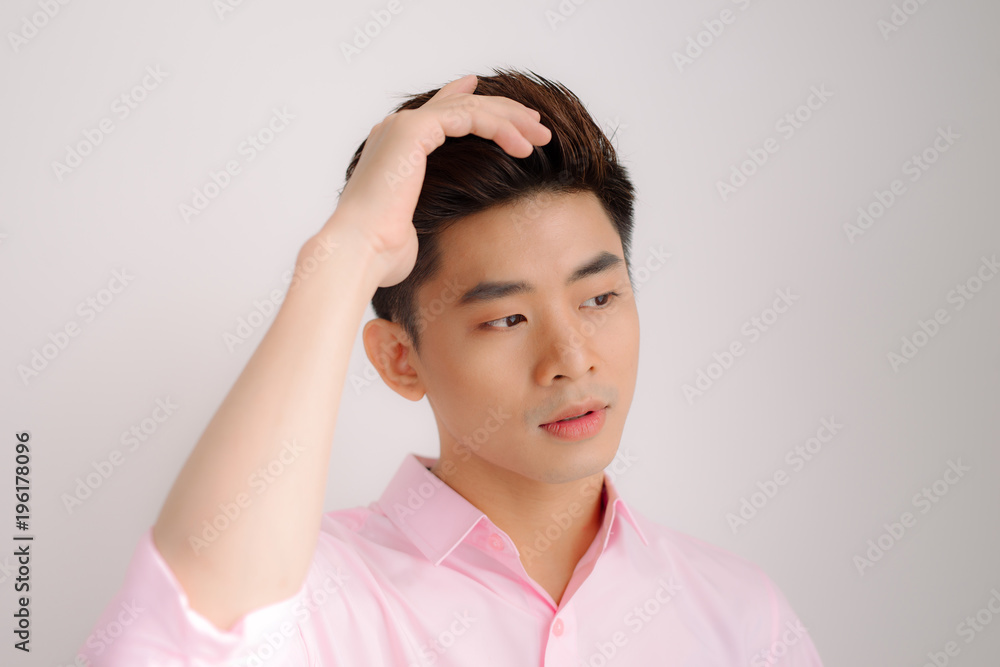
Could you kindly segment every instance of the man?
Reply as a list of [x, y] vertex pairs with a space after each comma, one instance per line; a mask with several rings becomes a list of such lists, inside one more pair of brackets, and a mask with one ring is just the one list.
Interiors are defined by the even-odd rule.
[[[101, 665], [629, 665], [820, 665], [813, 643], [780, 591], [760, 569], [730, 553], [650, 522], [625, 503], [604, 471], [617, 455], [638, 369], [639, 323], [629, 267], [634, 188], [606, 138], [571, 91], [538, 75], [497, 69], [494, 77], [467, 76], [408, 100], [371, 130], [349, 167], [335, 213], [299, 253], [294, 280], [269, 330], [190, 455], [150, 532], [139, 543], [123, 587], [96, 627], [105, 628], [126, 601], [143, 610], [117, 637], [87, 642], [83, 653]], [[378, 316], [362, 329], [366, 353], [387, 384], [408, 400], [428, 399], [440, 433], [440, 457], [407, 456], [379, 500], [366, 507], [323, 513], [322, 504], [336, 419], [352, 344], [369, 299]], [[356, 443], [378, 456], [378, 442]]]

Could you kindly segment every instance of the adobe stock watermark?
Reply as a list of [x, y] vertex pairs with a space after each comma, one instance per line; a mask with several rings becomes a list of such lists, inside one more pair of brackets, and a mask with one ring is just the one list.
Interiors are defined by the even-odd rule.
[[420, 306], [416, 312], [415, 329], [418, 336], [426, 330], [427, 326], [443, 313], [446, 306], [453, 304], [470, 286], [451, 279], [447, 279], [440, 293], [427, 303]]
[[667, 264], [667, 260], [673, 256], [672, 252], [667, 252], [662, 245], [648, 247], [648, 253], [644, 260], [637, 265], [633, 258], [630, 263], [636, 269], [632, 272], [633, 286], [633, 291], [637, 298], [641, 290], [649, 281], [653, 275], [663, 268]]
[[288, 291], [296, 287], [313, 274], [328, 260], [334, 256], [334, 251], [342, 245], [329, 235], [320, 235], [315, 236], [312, 243], [304, 246], [293, 268], [286, 270], [281, 277], [282, 286], [272, 288], [267, 294], [253, 300], [250, 310], [236, 319], [233, 329], [224, 331], [222, 335], [223, 343], [231, 353], [246, 342], [262, 327], [272, 320], [287, 296]]
[[769, 667], [781, 663], [791, 647], [797, 644], [808, 634], [807, 628], [803, 626], [800, 619], [785, 621], [784, 630], [780, 637], [772, 643], [769, 647], [755, 653], [751, 660], [750, 667]]
[[898, 31], [907, 24], [911, 17], [918, 13], [927, 0], [904, 0], [900, 3], [893, 3], [892, 10], [887, 18], [880, 18], [876, 21], [876, 25], [883, 37], [885, 41], [889, 40], [890, 35]]
[[666, 581], [662, 578], [657, 580], [658, 588], [640, 604], [635, 605], [631, 610], [624, 615], [623, 620], [624, 625], [630, 629], [633, 635], [638, 634], [652, 622], [656, 616], [660, 614], [666, 605], [673, 601], [683, 588], [672, 575]]
[[471, 435], [463, 435], [455, 445], [455, 450], [462, 461], [467, 461], [471, 458], [473, 453], [478, 452], [495, 433], [500, 430], [512, 415], [504, 410], [502, 405], [497, 405], [489, 409], [489, 415], [480, 427], [473, 430]]
[[243, 5], [245, 0], [213, 0], [212, 7], [220, 21], [224, 21], [228, 14], [230, 14]]
[[656, 580], [657, 587], [646, 599], [636, 605], [623, 616], [622, 624], [631, 631], [631, 636], [623, 630], [617, 630], [608, 638], [594, 642], [594, 650], [579, 663], [582, 667], [605, 667], [618, 656], [619, 652], [629, 643], [630, 639], [649, 626], [660, 613], [683, 591], [683, 587], [672, 577], [668, 579], [660, 578]]
[[[567, 187], [578, 183], [580, 173], [587, 169], [586, 163], [581, 159], [570, 157], [566, 166], [557, 173], [554, 181], [548, 180], [539, 184], [537, 188], [524, 194], [510, 205], [509, 220], [519, 235], [523, 237], [526, 229], [536, 224], [550, 208], [573, 191], [567, 192]], [[615, 131], [609, 138], [609, 142], [617, 132], [629, 126], [620, 123], [619, 118], [614, 117]], [[603, 132], [608, 135], [607, 130], [602, 128]]]
[[8, 40], [14, 53], [16, 53], [32, 39], [37, 36], [44, 27], [61, 12], [63, 7], [68, 4], [70, 0], [37, 0], [36, 4], [40, 11], [36, 11], [21, 18], [21, 23], [17, 32], [11, 31], [7, 33]]
[[17, 365], [16, 370], [24, 386], [28, 386], [30, 382], [47, 369], [82, 331], [82, 325], [90, 324], [129, 286], [134, 279], [127, 268], [113, 270], [107, 285], [78, 303], [75, 310], [83, 324], [75, 318], [70, 318], [57, 331], [48, 333], [48, 341], [30, 351], [30, 358], [27, 364], [21, 363]]
[[[419, 306], [415, 314], [414, 329], [418, 337], [425, 331], [429, 324], [442, 315], [447, 306], [454, 303], [470, 286], [449, 278], [444, 281], [444, 285], [436, 296]], [[366, 356], [364, 363], [364, 367], [361, 373], [352, 372], [348, 377], [348, 381], [354, 391], [355, 395], [360, 395], [362, 390], [372, 385], [379, 377], [378, 371]], [[379, 354], [384, 357], [381, 362], [386, 365], [390, 344], [384, 344]], [[403, 329], [401, 335], [405, 344], [412, 344], [412, 341]]]
[[354, 372], [350, 374], [348, 381], [354, 392], [355, 396], [359, 396], [364, 388], [371, 386], [380, 377], [378, 371], [366, 356], [363, 363], [363, 370], [359, 373]]
[[547, 9], [544, 13], [544, 17], [552, 31], [556, 31], [560, 24], [566, 22], [570, 17], [574, 15], [578, 7], [583, 5], [588, 0], [561, 0], [554, 9]]
[[[728, 512], [725, 518], [734, 535], [741, 528], [746, 526], [790, 481], [790, 473], [780, 466], [772, 475], [756, 483], [757, 490], [746, 496], [740, 498], [740, 503], [736, 512]], [[791, 468], [792, 473], [800, 472], [805, 466], [822, 452], [825, 446], [832, 442], [843, 426], [835, 416], [823, 417], [814, 435], [787, 451], [783, 459]]]
[[[686, 383], [680, 388], [690, 406], [712, 388], [748, 349], [743, 339], [737, 338], [721, 351], [713, 353], [713, 361], [709, 362], [705, 368], [698, 368], [694, 383]], [[798, 300], [801, 296], [792, 293], [790, 288], [775, 290], [776, 297], [770, 306], [763, 309], [760, 314], [752, 317], [741, 325], [740, 332], [748, 345], [757, 342]]]
[[302, 249], [291, 272], [289, 290], [295, 289], [303, 282], [311, 277], [327, 261], [336, 254], [333, 251], [341, 247], [341, 243], [336, 240], [336, 235], [325, 233], [321, 231], [308, 242]]
[[[383, 177], [393, 193], [403, 181], [414, 174], [417, 167], [425, 165], [428, 154], [443, 144], [447, 136], [443, 127], [439, 123], [434, 123], [429, 134], [414, 140], [415, 147], [407, 155], [399, 157], [395, 169], [385, 171]], [[463, 125], [471, 116], [471, 112], [480, 105], [480, 96], [473, 93], [464, 96], [461, 103], [449, 108], [444, 114], [444, 121], [451, 125]], [[401, 114], [413, 110], [406, 109], [396, 112], [392, 115]], [[364, 148], [367, 149], [367, 140]]]
[[75, 478], [76, 484], [72, 491], [62, 493], [60, 498], [68, 514], [72, 514], [102, 486], [108, 481], [125, 461], [128, 454], [134, 453], [145, 443], [156, 434], [162, 424], [166, 422], [180, 406], [173, 402], [169, 395], [164, 398], [156, 398], [154, 407], [149, 415], [122, 432], [119, 439], [123, 449], [114, 449], [104, 458], [91, 462], [92, 471]]
[[825, 84], [810, 87], [810, 93], [802, 104], [778, 118], [774, 125], [775, 130], [782, 138], [769, 137], [763, 141], [761, 145], [750, 148], [746, 151], [748, 157], [737, 164], [730, 165], [730, 176], [725, 180], [717, 180], [716, 188], [721, 200], [725, 202], [742, 187], [769, 161], [771, 156], [779, 151], [783, 139], [786, 143], [813, 118], [814, 113], [822, 109], [834, 93], [826, 88]]
[[257, 131], [246, 136], [237, 148], [237, 154], [243, 157], [243, 163], [237, 158], [228, 159], [222, 169], [209, 171], [208, 177], [203, 184], [192, 189], [192, 196], [189, 202], [185, 201], [178, 205], [178, 211], [181, 218], [185, 223], [190, 223], [192, 218], [199, 215], [231, 185], [235, 177], [241, 174], [244, 166], [252, 162], [275, 141], [278, 136], [287, 129], [291, 121], [296, 118], [285, 106], [280, 109], [272, 108], [272, 115]]
[[421, 667], [435, 664], [446, 653], [464, 636], [477, 620], [466, 608], [460, 612], [456, 611], [452, 613], [452, 619], [446, 628], [442, 630], [434, 637], [421, 643], [418, 649], [419, 653], [419, 662], [410, 662], [406, 667]]
[[[899, 517], [898, 521], [883, 524], [884, 531], [875, 538], [867, 541], [867, 550], [853, 557], [853, 562], [860, 576], [864, 576], [866, 570], [871, 568], [904, 537], [907, 531], [916, 526], [918, 516], [909, 511], [904, 511]], [[949, 460], [942, 476], [913, 495], [911, 502], [914, 508], [919, 510], [921, 515], [925, 515], [948, 494], [952, 487], [959, 483], [972, 468], [962, 464], [961, 458], [954, 460]]]
[[[581, 348], [588, 338], [592, 337], [608, 323], [618, 310], [622, 303], [620, 298], [616, 298], [605, 307], [595, 311], [591, 319], [586, 320], [578, 327], [570, 327], [570, 333], [568, 342], [560, 342], [557, 347], [562, 355]], [[640, 291], [653, 275], [665, 266], [672, 253], [666, 252], [661, 245], [656, 247], [650, 246], [648, 254], [644, 261], [629, 275], [633, 295], [638, 299]], [[622, 280], [615, 284], [615, 290], [622, 288]]]
[[[579, 519], [587, 520], [584, 504], [572, 500], [563, 511], [555, 512], [550, 515], [551, 521], [544, 529], [540, 528], [535, 530], [533, 543], [520, 549], [520, 555], [524, 564], [530, 564], [539, 558], [561, 539]], [[627, 472], [639, 461], [639, 457], [633, 455], [629, 448], [617, 452], [613, 460], [605, 469], [605, 473], [612, 483]], [[604, 485], [605, 474], [598, 478], [593, 478], [580, 488], [579, 495], [583, 500], [600, 492]]]
[[[614, 316], [622, 306], [622, 298], [614, 297], [609, 303], [594, 312], [590, 318], [583, 321], [578, 328], [574, 326], [567, 327], [569, 332], [568, 339], [557, 343], [559, 354], [563, 356], [582, 347], [586, 341], [598, 333]], [[619, 280], [615, 285], [615, 289], [622, 289], [623, 280]], [[595, 295], [592, 299], [602, 295]]]
[[[435, 495], [438, 491], [446, 486], [445, 482], [432, 472], [429, 478], [414, 488], [410, 486], [408, 490], [405, 504], [398, 502], [393, 503], [391, 508], [400, 523], [404, 523], [421, 510], [428, 500]], [[448, 474], [452, 474], [458, 470], [452, 461], [446, 461], [443, 465]]]
[[[474, 452], [478, 452], [481, 448], [513, 415], [505, 412], [501, 404], [488, 409], [488, 415], [481, 426], [474, 429], [470, 435], [465, 435], [452, 447], [461, 461], [468, 461]], [[395, 502], [390, 509], [394, 512], [400, 523], [404, 523], [417, 513], [436, 492], [448, 485], [438, 475], [431, 473], [427, 480], [416, 487], [407, 489], [406, 503]], [[458, 465], [449, 458], [440, 463], [439, 472], [447, 478], [458, 471]]]
[[548, 184], [523, 196], [511, 205], [509, 219], [519, 235], [523, 237], [526, 228], [535, 225], [542, 215], [562, 197], [566, 196], [558, 189], [572, 182], [573, 178], [570, 169], [564, 168], [558, 172], [555, 184]]
[[[116, 128], [115, 122], [112, 116], [105, 116], [96, 123], [96, 127], [85, 128], [82, 133], [82, 138], [74, 144], [66, 144], [64, 161], [53, 160], [52, 165], [53, 172], [59, 182], [63, 181], [65, 177], [81, 166], [86, 158], [93, 153]], [[159, 65], [146, 66], [144, 77], [139, 82], [113, 100], [110, 106], [110, 112], [120, 122], [126, 120], [147, 98], [150, 93], [158, 88], [170, 73], [161, 70]]]
[[[858, 207], [855, 221], [843, 223], [843, 229], [849, 243], [854, 244], [857, 238], [863, 235], [895, 205], [908, 191], [907, 186], [902, 179], [893, 179], [885, 190], [877, 189], [873, 191], [873, 198], [863, 205]], [[938, 126], [937, 135], [926, 148], [910, 157], [902, 163], [901, 170], [904, 176], [909, 176], [910, 183], [916, 183], [938, 161], [942, 154], [948, 151], [961, 136], [953, 131], [950, 125], [946, 128]]]
[[[378, 371], [366, 354], [363, 361], [363, 370], [359, 373], [353, 372], [348, 376], [347, 381], [351, 386], [356, 396], [360, 395], [362, 391], [377, 381], [380, 376]], [[384, 367], [390, 365], [395, 341], [382, 341], [379, 350], [375, 355], [379, 363]], [[413, 346], [413, 341], [405, 329], [401, 327], [398, 333], [400, 339], [399, 344]]]
[[[969, 615], [955, 627], [955, 634], [962, 638], [966, 645], [970, 644], [991, 624], [995, 617], [1000, 617], [1000, 591], [997, 586], [989, 591], [990, 596], [982, 607], [973, 614]], [[927, 659], [921, 667], [945, 667], [951, 663], [951, 659], [958, 656], [961, 652], [961, 647], [956, 640], [948, 640], [940, 651], [931, 651], [927, 653]]]
[[0, 562], [0, 584], [4, 583], [13, 575], [17, 574], [18, 569], [18, 565], [9, 554], [4, 557], [3, 562]]
[[[565, 195], [558, 191], [557, 187], [570, 183], [573, 179], [569, 169], [562, 169], [557, 176], [558, 185], [546, 186], [523, 197], [512, 205], [510, 212], [510, 221], [518, 232], [523, 237], [526, 228], [537, 223], [547, 211]], [[666, 251], [662, 245], [655, 246], [649, 245], [647, 255], [643, 261], [637, 262], [633, 252], [629, 262], [631, 286], [636, 297], [641, 288], [652, 276], [666, 265], [666, 260], [672, 257], [672, 253]]]
[[272, 320], [287, 295], [287, 285], [291, 283], [293, 273], [290, 269], [283, 274], [282, 280], [285, 284], [285, 288], [273, 288], [267, 294], [252, 301], [252, 308], [244, 315], [238, 317], [232, 330], [224, 331], [222, 335], [223, 343], [231, 354], [254, 335], [256, 331]]
[[[375, 9], [370, 11], [371, 19], [367, 21], [361, 26], [355, 25], [353, 38], [350, 43], [341, 41], [339, 46], [346, 63], [350, 64], [354, 58], [358, 57], [391, 23], [394, 17], [400, 14], [404, 8], [400, 0], [389, 0], [383, 8]], [[411, 0], [406, 0], [408, 6]]]
[[[940, 332], [943, 326], [951, 322], [951, 315], [946, 308], [942, 307], [935, 310], [929, 319], [917, 319], [917, 328], [907, 335], [902, 336], [900, 347], [887, 353], [887, 360], [894, 373], [898, 373], [900, 367], [911, 362]], [[953, 313], [963, 309], [1000, 270], [1000, 264], [994, 254], [989, 258], [983, 256], [974, 274], [948, 292], [946, 296], [946, 303], [954, 305]]]
[[299, 632], [299, 628], [336, 596], [346, 594], [346, 584], [353, 578], [336, 567], [333, 574], [324, 580], [322, 587], [317, 587], [309, 591], [308, 595], [303, 595], [291, 606], [291, 617], [295, 619], [294, 623], [289, 620], [282, 621], [273, 631], [265, 632], [261, 641], [252, 649], [243, 654], [239, 663], [245, 667], [261, 667], [280, 654], [280, 649], [294, 636]]
[[249, 490], [256, 491], [256, 496], [262, 495], [298, 458], [306, 450], [293, 439], [285, 442], [280, 452], [265, 465], [260, 467], [249, 475], [246, 483], [248, 490], [239, 492], [231, 501], [219, 503], [218, 507], [219, 511], [210, 519], [203, 520], [200, 535], [190, 534], [188, 540], [195, 555], [199, 555], [220, 537], [230, 527], [238, 521], [246, 510], [252, 505], [254, 497], [250, 495]]
[[[146, 609], [138, 605], [134, 598], [128, 602], [122, 602], [116, 617], [100, 628], [95, 629], [86, 639], [85, 645], [94, 657], [100, 657], [124, 634], [125, 634]], [[89, 667], [95, 664], [101, 664], [91, 662], [89, 658], [82, 653], [78, 653], [73, 662], [68, 665], [59, 667]]]
[[[681, 51], [675, 50], [672, 54], [672, 58], [680, 73], [684, 72], [685, 68], [689, 67], [705, 53], [707, 49], [713, 46], [730, 25], [734, 24], [738, 16], [733, 10], [726, 8], [719, 13], [717, 18], [706, 19], [702, 23], [703, 28], [687, 38], [685, 47]], [[751, 6], [753, 0], [732, 0], [742, 12]]]

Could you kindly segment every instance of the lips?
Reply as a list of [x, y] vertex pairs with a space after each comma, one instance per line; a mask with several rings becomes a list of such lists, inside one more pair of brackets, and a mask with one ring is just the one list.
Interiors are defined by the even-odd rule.
[[577, 417], [586, 413], [599, 410], [608, 406], [605, 402], [592, 398], [582, 402], [569, 405], [565, 407], [549, 418], [549, 420], [540, 425], [541, 426], [559, 421], [571, 417]]

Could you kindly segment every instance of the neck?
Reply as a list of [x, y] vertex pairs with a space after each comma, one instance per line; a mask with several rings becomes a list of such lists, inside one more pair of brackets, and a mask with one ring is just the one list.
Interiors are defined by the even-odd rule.
[[430, 470], [482, 512], [514, 541], [526, 572], [549, 592], [557, 604], [577, 564], [595, 539], [604, 519], [603, 485], [604, 471], [570, 482], [553, 484], [530, 479], [481, 461], [472, 466], [473, 458], [459, 466], [445, 468], [452, 474], [444, 474], [442, 470], [443, 459], [437, 461]]

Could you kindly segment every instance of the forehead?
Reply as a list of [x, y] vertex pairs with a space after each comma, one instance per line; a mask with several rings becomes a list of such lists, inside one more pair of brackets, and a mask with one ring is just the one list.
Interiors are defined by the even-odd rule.
[[440, 262], [434, 283], [448, 279], [473, 285], [482, 280], [527, 280], [533, 283], [554, 280], [561, 282], [584, 261], [590, 259], [599, 251], [605, 250], [622, 257], [620, 240], [613, 224], [596, 195], [590, 192], [556, 194], [545, 193], [507, 205], [492, 208], [460, 220], [444, 230], [439, 238]]

